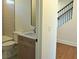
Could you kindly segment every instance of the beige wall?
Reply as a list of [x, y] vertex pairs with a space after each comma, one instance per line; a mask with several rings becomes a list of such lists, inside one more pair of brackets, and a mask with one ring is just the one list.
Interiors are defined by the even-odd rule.
[[67, 23], [58, 29], [58, 41], [62, 43], [71, 45], [76, 46], [77, 42], [77, 7], [76, 3], [77, 5], [77, 0], [74, 0], [73, 9], [73, 16], [72, 20]]
[[15, 0], [15, 31], [24, 32], [29, 31], [29, 30], [31, 26], [31, 0]]
[[8, 4], [6, 1], [8, 0], [3, 0], [3, 20], [2, 18], [3, 24], [3, 35], [6, 35], [12, 37], [13, 36], [14, 28], [14, 4]]

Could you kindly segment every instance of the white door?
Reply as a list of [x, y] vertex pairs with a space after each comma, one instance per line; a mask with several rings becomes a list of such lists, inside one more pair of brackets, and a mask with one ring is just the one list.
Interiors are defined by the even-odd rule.
[[37, 31], [38, 35], [37, 33], [38, 37], [38, 42], [36, 44], [36, 59], [56, 59], [56, 48], [57, 34], [57, 9], [58, 3], [57, 5], [58, 1], [59, 0], [37, 0]]

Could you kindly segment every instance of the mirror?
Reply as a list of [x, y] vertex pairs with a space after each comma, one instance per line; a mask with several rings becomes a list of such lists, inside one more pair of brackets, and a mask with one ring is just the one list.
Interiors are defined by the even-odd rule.
[[31, 24], [32, 26], [36, 26], [36, 0], [31, 0]]

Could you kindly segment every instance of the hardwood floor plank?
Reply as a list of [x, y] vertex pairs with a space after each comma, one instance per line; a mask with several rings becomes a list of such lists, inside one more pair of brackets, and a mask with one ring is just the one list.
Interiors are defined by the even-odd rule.
[[66, 45], [65, 44], [57, 43], [57, 52], [56, 59], [77, 59], [77, 48], [72, 46]]

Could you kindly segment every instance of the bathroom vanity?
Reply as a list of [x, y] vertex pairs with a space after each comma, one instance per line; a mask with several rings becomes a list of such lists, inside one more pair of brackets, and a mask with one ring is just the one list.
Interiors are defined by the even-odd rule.
[[[36, 19], [37, 15], [36, 10], [37, 12], [36, 5], [36, 0], [24, 0], [18, 1], [20, 0], [15, 0], [16, 4], [15, 5], [15, 28], [14, 37], [16, 41], [16, 42], [18, 45], [18, 59], [35, 59], [35, 57], [36, 57], [38, 52], [36, 52], [37, 50], [37, 46], [36, 41], [37, 43], [37, 38], [36, 35], [37, 37], [36, 32], [37, 32], [35, 27], [37, 27], [37, 22], [36, 24], [37, 20]], [[22, 6], [26, 6], [27, 7], [22, 7]]]
[[36, 37], [33, 37], [36, 35], [33, 33], [29, 33], [25, 34], [23, 35], [24, 34], [19, 35], [21, 34], [18, 34], [18, 59], [35, 59], [35, 49]]

